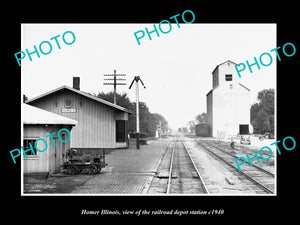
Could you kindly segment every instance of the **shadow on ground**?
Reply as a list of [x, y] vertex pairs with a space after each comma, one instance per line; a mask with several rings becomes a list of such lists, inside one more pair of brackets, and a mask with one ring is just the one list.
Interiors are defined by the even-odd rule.
[[55, 176], [47, 178], [47, 179], [43, 177], [27, 176], [24, 177], [24, 194], [29, 193], [54, 193], [58, 194], [63, 193], [70, 193], [77, 187], [84, 185], [88, 180], [93, 178], [96, 175], [83, 175], [85, 174], [74, 175], [56, 174]]

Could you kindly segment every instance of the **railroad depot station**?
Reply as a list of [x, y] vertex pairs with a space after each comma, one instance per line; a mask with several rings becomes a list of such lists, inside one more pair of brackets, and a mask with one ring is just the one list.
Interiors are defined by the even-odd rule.
[[[230, 144], [230, 138], [240, 135], [249, 135], [253, 129], [250, 122], [250, 90], [239, 82], [234, 62], [228, 60], [216, 66], [212, 73], [212, 85], [212, 89], [206, 94], [208, 122], [202, 126], [206, 134], [201, 137], [177, 132], [163, 134], [158, 138], [147, 139], [146, 144], [137, 149], [134, 143], [135, 139], [129, 139], [128, 130], [128, 123], [129, 115], [136, 113], [80, 90], [80, 77], [73, 77], [73, 87], [62, 86], [28, 100], [23, 105], [23, 145], [25, 149], [39, 138], [45, 138], [48, 144], [48, 150], [22, 159], [22, 165], [24, 177], [23, 188], [23, 194], [59, 194], [82, 195], [88, 194], [103, 195], [123, 194], [144, 195], [176, 195], [180, 194], [195, 195], [269, 195], [276, 194], [276, 184], [274, 156], [267, 155], [268, 161], [254, 159], [254, 152], [270, 143], [269, 139], [261, 142], [253, 138], [252, 145], [245, 145], [237, 140], [233, 148]], [[49, 137], [44, 137], [65, 127], [72, 134], [69, 142], [54, 145]], [[252, 166], [247, 162], [241, 166], [242, 172], [239, 172], [235, 163], [235, 159], [248, 154], [252, 159]]]
[[71, 132], [72, 136], [70, 148], [124, 148], [128, 147], [128, 143], [127, 139], [128, 135], [128, 115], [131, 111], [122, 107], [91, 95], [80, 90], [80, 81], [79, 77], [73, 77], [73, 87], [63, 86], [31, 99], [25, 103], [65, 117], [78, 121], [77, 125]]
[[[58, 129], [58, 125], [74, 125], [69, 128], [72, 137], [67, 145], [59, 146], [54, 146], [50, 142], [50, 137], [48, 137], [49, 146], [53, 147], [56, 152], [53, 157], [46, 157], [50, 164], [53, 162], [56, 166], [54, 170], [52, 167], [45, 166], [44, 157], [32, 156], [24, 160], [24, 173], [57, 172], [65, 159], [67, 149], [72, 148], [79, 152], [88, 150], [90, 151], [104, 149], [128, 148], [128, 113], [133, 113], [122, 107], [103, 100], [80, 90], [80, 81], [79, 77], [73, 77], [73, 89], [67, 86], [63, 86], [29, 100], [24, 105], [24, 145], [28, 146], [27, 140], [33, 140], [44, 137], [50, 134], [53, 129], [48, 127], [52, 125]], [[36, 125], [44, 125], [44, 129]], [[39, 154], [45, 157], [46, 154]]]

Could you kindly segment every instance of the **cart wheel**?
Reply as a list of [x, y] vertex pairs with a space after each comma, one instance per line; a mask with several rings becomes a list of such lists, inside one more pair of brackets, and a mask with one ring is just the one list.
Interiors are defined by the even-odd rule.
[[78, 174], [79, 172], [79, 168], [77, 166], [73, 166], [73, 170], [74, 174]]
[[263, 135], [262, 137], [261, 135], [259, 138], [260, 141], [263, 141], [264, 139]]
[[99, 166], [97, 169], [97, 173], [100, 173], [102, 168]]
[[68, 169], [68, 174], [73, 175], [74, 174], [78, 174], [79, 170], [77, 166], [70, 166]]
[[89, 175], [96, 174], [98, 169], [97, 168], [95, 165], [92, 165], [88, 166], [87, 170]]
[[66, 173], [69, 175], [72, 175], [72, 170], [71, 165], [69, 168], [69, 165], [66, 169]]

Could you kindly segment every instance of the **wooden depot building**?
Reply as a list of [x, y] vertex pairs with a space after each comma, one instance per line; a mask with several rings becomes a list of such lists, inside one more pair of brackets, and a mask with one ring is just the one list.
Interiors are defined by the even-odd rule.
[[78, 121], [78, 124], [72, 129], [71, 134], [70, 147], [78, 149], [103, 149], [128, 148], [128, 114], [132, 113], [130, 110], [104, 100], [80, 90], [80, 77], [73, 77], [73, 88], [67, 86], [63, 86], [31, 99], [26, 102], [28, 104], [71, 119]]

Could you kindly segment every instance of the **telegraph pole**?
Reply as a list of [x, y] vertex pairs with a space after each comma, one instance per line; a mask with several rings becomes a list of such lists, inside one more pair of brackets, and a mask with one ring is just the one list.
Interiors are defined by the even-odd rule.
[[136, 145], [137, 149], [140, 149], [140, 131], [139, 127], [140, 129], [139, 118], [139, 82], [138, 84], [139, 80], [145, 89], [144, 83], [143, 83], [139, 76], [135, 76], [131, 84], [130, 85], [129, 89], [131, 89], [132, 86], [135, 81], [136, 83], [136, 114]]
[[119, 85], [127, 85], [124, 83], [117, 83], [117, 81], [122, 81], [120, 80], [125, 81], [123, 80], [127, 81], [125, 80], [127, 79], [117, 78], [117, 76], [126, 76], [126, 74], [116, 74], [116, 70], [114, 70], [114, 74], [104, 74], [104, 76], [113, 76], [113, 78], [105, 78], [104, 80], [114, 81], [112, 82], [114, 83], [107, 83], [105, 82], [102, 84], [107, 85], [113, 85], [114, 87], [114, 104], [116, 104], [116, 86]]

